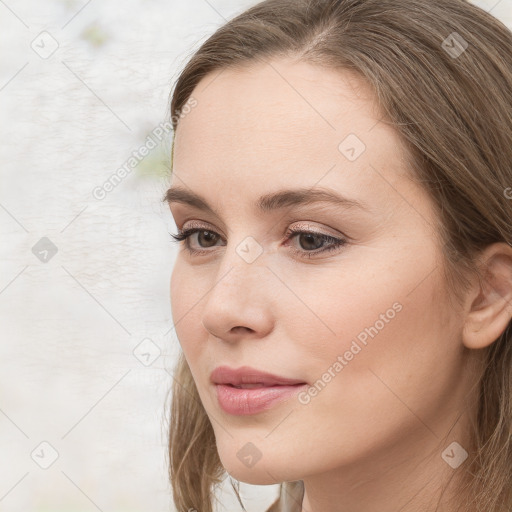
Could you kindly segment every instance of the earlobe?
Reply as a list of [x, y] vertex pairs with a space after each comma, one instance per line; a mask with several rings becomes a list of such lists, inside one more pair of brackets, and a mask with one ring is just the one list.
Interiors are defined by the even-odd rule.
[[463, 342], [466, 347], [474, 349], [481, 349], [493, 344], [506, 329], [512, 318], [512, 247], [505, 243], [496, 243], [487, 247], [479, 257], [479, 265], [482, 276], [481, 280], [475, 282], [475, 287], [464, 324], [462, 336]]

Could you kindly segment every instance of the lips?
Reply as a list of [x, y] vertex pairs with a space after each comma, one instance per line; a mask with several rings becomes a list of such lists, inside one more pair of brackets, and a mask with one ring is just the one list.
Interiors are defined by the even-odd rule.
[[210, 379], [215, 388], [218, 404], [225, 413], [240, 416], [251, 415], [261, 413], [291, 398], [308, 385], [304, 381], [279, 376], [265, 372], [246, 366], [234, 369], [224, 366], [216, 368], [212, 373]]
[[210, 379], [213, 384], [217, 384], [230, 385], [237, 388], [248, 388], [246, 389], [256, 388], [278, 386], [291, 386], [301, 384], [306, 384], [303, 380], [288, 378], [260, 371], [248, 366], [244, 366], [237, 369], [233, 369], [226, 366], [218, 366], [212, 373]]

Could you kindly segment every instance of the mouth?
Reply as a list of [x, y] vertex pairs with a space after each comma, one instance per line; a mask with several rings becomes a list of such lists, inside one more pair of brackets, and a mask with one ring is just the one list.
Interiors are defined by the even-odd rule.
[[282, 404], [291, 399], [308, 386], [304, 383], [302, 384], [265, 386], [258, 385], [251, 387], [236, 386], [228, 384], [216, 384], [215, 387], [217, 402], [220, 407], [225, 413], [236, 416], [244, 416], [258, 414]]
[[302, 380], [283, 377], [264, 372], [248, 367], [242, 367], [237, 370], [222, 366], [215, 369], [211, 375], [211, 381], [215, 389], [218, 403], [221, 409], [228, 414], [240, 416], [260, 413], [272, 408], [296, 395], [299, 391], [307, 386], [306, 382]]

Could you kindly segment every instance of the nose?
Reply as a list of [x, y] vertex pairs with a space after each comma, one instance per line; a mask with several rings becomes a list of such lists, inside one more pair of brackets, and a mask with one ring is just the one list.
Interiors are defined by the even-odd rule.
[[226, 251], [221, 265], [210, 290], [203, 303], [202, 324], [207, 331], [220, 340], [232, 343], [248, 337], [255, 339], [263, 338], [272, 331], [274, 322], [272, 312], [274, 310], [272, 298], [272, 273], [265, 265], [263, 257], [250, 263], [246, 261], [233, 249], [226, 247]]

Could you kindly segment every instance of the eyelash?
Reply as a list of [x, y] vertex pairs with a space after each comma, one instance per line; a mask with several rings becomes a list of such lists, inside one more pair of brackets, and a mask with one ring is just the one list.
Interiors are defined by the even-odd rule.
[[[314, 255], [335, 250], [343, 246], [348, 242], [345, 240], [321, 233], [313, 231], [305, 231], [301, 229], [289, 229], [286, 234], [288, 240], [298, 235], [311, 235], [319, 237], [323, 240], [332, 244], [324, 249], [313, 251], [308, 251], [292, 249], [293, 252], [301, 257], [310, 258]], [[204, 231], [220, 236], [214, 231], [202, 228], [190, 228], [185, 230], [178, 230], [178, 234], [171, 234], [172, 239], [171, 242], [177, 242], [186, 241], [185, 246], [191, 255], [198, 254], [203, 254], [208, 251], [207, 249], [203, 250], [191, 249], [189, 241], [189, 237], [197, 232]]]

